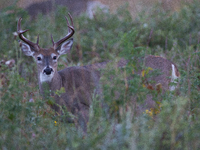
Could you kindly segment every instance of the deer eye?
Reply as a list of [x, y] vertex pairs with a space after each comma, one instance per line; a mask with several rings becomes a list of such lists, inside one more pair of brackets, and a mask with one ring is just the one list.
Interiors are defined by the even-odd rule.
[[57, 58], [57, 56], [53, 56], [53, 59], [56, 60]]
[[37, 59], [39, 62], [42, 58], [41, 57], [37, 57]]

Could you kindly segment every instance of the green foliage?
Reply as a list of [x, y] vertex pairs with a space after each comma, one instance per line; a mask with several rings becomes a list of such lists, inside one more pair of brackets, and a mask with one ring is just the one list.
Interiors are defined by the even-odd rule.
[[[14, 35], [19, 17], [23, 17], [22, 28], [31, 30], [24, 35], [34, 42], [38, 34], [40, 35], [40, 47], [46, 47], [51, 44], [51, 33], [56, 41], [61, 38], [67, 33], [66, 22], [64, 16], [68, 14], [65, 8], [58, 8], [54, 13], [44, 16], [40, 14], [36, 20], [29, 20], [29, 17], [25, 11], [18, 8], [12, 7], [7, 8], [0, 13], [0, 43], [1, 53], [0, 58], [1, 62], [0, 73], [0, 147], [3, 149], [200, 149], [199, 139], [200, 117], [199, 112], [200, 108], [199, 79], [199, 25], [200, 1], [193, 1], [192, 3], [185, 5], [177, 12], [171, 12], [162, 9], [158, 6], [148, 12], [142, 12], [137, 18], [133, 19], [125, 7], [120, 8], [115, 14], [97, 12], [92, 20], [83, 15], [73, 19], [76, 32], [74, 36], [74, 45], [71, 53], [67, 56], [62, 56], [59, 61], [58, 71], [66, 66], [84, 65], [111, 60], [106, 69], [102, 70], [103, 75], [101, 79], [103, 94], [103, 104], [100, 102], [98, 97], [94, 97], [90, 110], [87, 135], [73, 124], [68, 123], [63, 119], [67, 116], [70, 115], [64, 107], [60, 106], [64, 115], [59, 115], [49, 107], [54, 103], [52, 96], [43, 101], [38, 91], [36, 67], [33, 60], [23, 55], [20, 50], [18, 44], [18, 38]], [[150, 91], [143, 86], [143, 79], [148, 76], [149, 68], [144, 67], [143, 58], [149, 54], [156, 55], [162, 55], [177, 64], [181, 75], [178, 95], [174, 92], [167, 92], [159, 96], [155, 91]], [[137, 109], [144, 105], [146, 97], [151, 93], [158, 107], [154, 109]], [[122, 68], [117, 67], [117, 63], [122, 58], [128, 60], [128, 64]], [[3, 62], [14, 58], [15, 62], [13, 67], [8, 66]], [[56, 92], [59, 95], [64, 92], [64, 88]], [[138, 71], [145, 70], [141, 73]]]
[[200, 26], [199, 19], [200, 15], [199, 17], [200, 8], [198, 7], [199, 3], [199, 1], [198, 0], [194, 0], [189, 4], [186, 3], [178, 12], [171, 12], [168, 10], [164, 10], [161, 5], [156, 5], [155, 8], [150, 9], [144, 9], [143, 13], [139, 15], [134, 23], [138, 32], [140, 33], [135, 43], [138, 45], [145, 44], [143, 45], [149, 44], [147, 45], [154, 48], [158, 47], [162, 47], [165, 51], [173, 49], [172, 48], [175, 40], [176, 41], [178, 42], [179, 46], [184, 49], [189, 45], [195, 45], [199, 44], [199, 35], [198, 30]]
[[56, 91], [55, 94], [57, 94], [59, 96], [63, 93], [65, 93], [65, 88], [63, 87], [61, 87], [61, 89]]

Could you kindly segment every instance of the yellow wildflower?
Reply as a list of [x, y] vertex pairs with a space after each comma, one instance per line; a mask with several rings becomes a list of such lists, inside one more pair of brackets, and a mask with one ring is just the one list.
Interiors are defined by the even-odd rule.
[[57, 122], [55, 120], [54, 122], [55, 126], [57, 126]]
[[148, 110], [149, 109], [145, 110], [145, 113], [152, 117], [153, 115], [153, 110], [152, 109]]

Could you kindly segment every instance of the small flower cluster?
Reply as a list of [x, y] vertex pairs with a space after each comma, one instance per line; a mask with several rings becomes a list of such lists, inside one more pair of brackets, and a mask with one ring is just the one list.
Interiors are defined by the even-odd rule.
[[57, 126], [57, 122], [55, 120], [54, 122], [55, 126]]
[[148, 114], [149, 116], [153, 118], [153, 116], [159, 114], [161, 110], [161, 103], [160, 105], [159, 103], [158, 108], [150, 108], [150, 110], [146, 109], [144, 113]]

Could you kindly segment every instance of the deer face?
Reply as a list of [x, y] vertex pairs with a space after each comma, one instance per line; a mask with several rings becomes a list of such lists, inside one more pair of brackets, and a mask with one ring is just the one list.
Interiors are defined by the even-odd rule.
[[59, 48], [54, 49], [53, 47], [48, 49], [39, 48], [39, 46], [37, 50], [34, 49], [33, 51], [33, 47], [31, 50], [31, 47], [25, 43], [20, 43], [21, 48], [24, 54], [28, 56], [32, 56], [37, 64], [38, 74], [39, 72], [40, 81], [43, 82], [51, 81], [54, 75], [54, 74], [57, 70], [57, 62], [59, 57], [63, 54], [66, 54], [71, 51], [70, 50], [73, 44], [73, 39], [70, 39], [62, 44]]
[[72, 26], [70, 26], [68, 21], [66, 17], [68, 28], [68, 34], [63, 38], [58, 41], [59, 42], [54, 43], [53, 38], [51, 35], [53, 45], [52, 47], [48, 49], [40, 48], [39, 43], [39, 37], [38, 35], [37, 42], [38, 43], [34, 43], [25, 38], [22, 34], [29, 30], [21, 30], [21, 18], [19, 19], [17, 28], [17, 32], [19, 36], [19, 38], [24, 42], [20, 42], [20, 45], [22, 50], [25, 55], [33, 57], [37, 64], [38, 72], [40, 80], [40, 82], [46, 82], [51, 81], [53, 77], [55, 72], [57, 72], [57, 61], [60, 55], [65, 54], [69, 52], [71, 48], [73, 43], [73, 39], [71, 39], [67, 41], [66, 40], [70, 38], [74, 33], [73, 23], [71, 15], [69, 14], [72, 24]]

